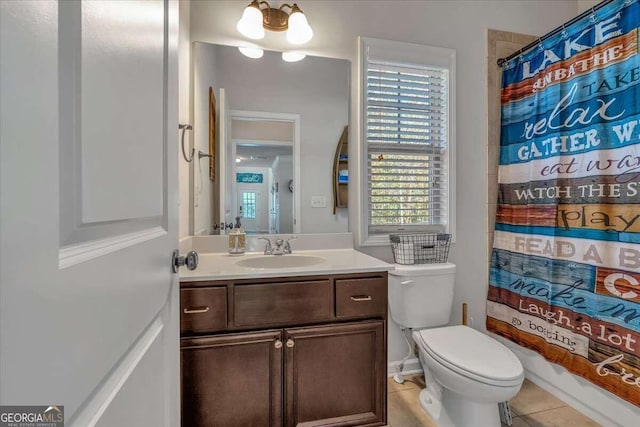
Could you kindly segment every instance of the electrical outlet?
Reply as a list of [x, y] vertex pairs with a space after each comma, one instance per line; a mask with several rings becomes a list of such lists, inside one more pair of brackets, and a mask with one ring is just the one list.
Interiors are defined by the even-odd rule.
[[326, 197], [324, 196], [312, 196], [311, 199], [311, 204], [312, 208], [326, 208]]

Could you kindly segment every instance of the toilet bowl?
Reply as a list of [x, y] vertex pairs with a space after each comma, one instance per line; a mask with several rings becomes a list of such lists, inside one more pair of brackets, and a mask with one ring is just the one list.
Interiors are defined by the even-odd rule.
[[420, 350], [420, 358], [424, 368], [440, 387], [428, 387], [421, 392], [420, 403], [423, 408], [440, 427], [453, 427], [500, 426], [498, 403], [508, 400], [517, 394], [524, 379], [522, 364], [511, 351], [496, 340], [473, 329], [465, 326], [453, 326], [415, 331], [412, 336]]
[[508, 348], [489, 336], [466, 326], [442, 326], [449, 323], [453, 297], [455, 265], [450, 263], [400, 266], [389, 272], [389, 306], [392, 319], [402, 327], [413, 330], [412, 338], [419, 348], [419, 358], [425, 374], [426, 388], [420, 392], [420, 404], [439, 427], [500, 427], [498, 403], [507, 401], [518, 393], [524, 379], [523, 369], [519, 360]]

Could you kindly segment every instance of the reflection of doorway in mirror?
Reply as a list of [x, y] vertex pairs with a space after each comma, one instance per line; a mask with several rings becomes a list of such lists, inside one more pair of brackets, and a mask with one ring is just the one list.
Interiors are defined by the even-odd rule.
[[[295, 160], [299, 154], [297, 147], [299, 143], [299, 116], [293, 114], [258, 112], [231, 110], [230, 130], [227, 151], [228, 161], [223, 162], [223, 168], [230, 169], [232, 178], [225, 186], [225, 191], [230, 197], [221, 197], [221, 201], [225, 199], [229, 200], [229, 216], [243, 216], [242, 224], [247, 233], [260, 234], [297, 233], [295, 221], [296, 203], [299, 203], [299, 195], [285, 190], [288, 182], [296, 177]], [[255, 219], [253, 215], [254, 204], [247, 203], [251, 197], [248, 193], [256, 193], [255, 210]]]

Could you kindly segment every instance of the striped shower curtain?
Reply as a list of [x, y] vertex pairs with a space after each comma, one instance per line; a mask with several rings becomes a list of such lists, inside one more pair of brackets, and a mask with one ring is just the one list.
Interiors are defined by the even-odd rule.
[[618, 0], [607, 5], [506, 64], [502, 74], [502, 107], [498, 202], [487, 305], [487, 329], [539, 353], [549, 360], [640, 407], [640, 59], [639, 50], [640, 3], [636, 0]]

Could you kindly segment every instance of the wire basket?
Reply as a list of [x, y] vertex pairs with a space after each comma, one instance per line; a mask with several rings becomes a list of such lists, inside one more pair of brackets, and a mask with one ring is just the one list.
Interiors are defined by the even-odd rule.
[[451, 239], [451, 234], [437, 233], [419, 233], [417, 234], [390, 234], [390, 238], [393, 255], [396, 263], [405, 265], [414, 264], [437, 263], [443, 263], [447, 262]]

